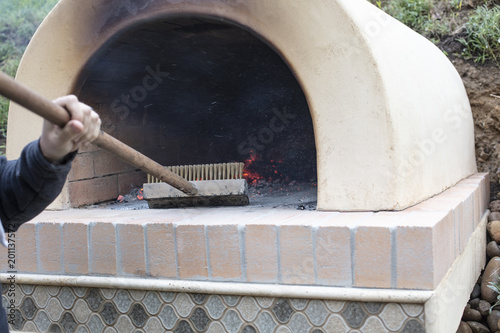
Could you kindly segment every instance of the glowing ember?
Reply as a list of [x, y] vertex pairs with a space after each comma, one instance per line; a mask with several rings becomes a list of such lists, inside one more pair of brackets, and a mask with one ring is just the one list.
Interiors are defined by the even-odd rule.
[[245, 165], [243, 173], [243, 177], [246, 179], [249, 184], [254, 184], [259, 180], [263, 179], [264, 178], [260, 174], [253, 170], [250, 169], [254, 168], [251, 166], [255, 164], [253, 163], [258, 160], [257, 154], [251, 154], [249, 159], [248, 159], [244, 161]]
[[129, 194], [121, 195], [119, 195], [116, 200], [117, 203], [124, 203], [131, 202], [139, 200], [143, 200], [143, 189], [141, 188], [133, 188]]
[[254, 185], [260, 181], [274, 182], [277, 181], [288, 181], [287, 177], [284, 176], [281, 171], [284, 165], [282, 160], [277, 161], [273, 160], [266, 162], [261, 160], [260, 156], [256, 154], [251, 154], [249, 158], [245, 162], [245, 167], [243, 175], [250, 185]]
[[142, 200], [144, 199], [143, 196], [143, 189], [142, 187], [139, 191], [139, 192], [136, 197], [138, 200]]

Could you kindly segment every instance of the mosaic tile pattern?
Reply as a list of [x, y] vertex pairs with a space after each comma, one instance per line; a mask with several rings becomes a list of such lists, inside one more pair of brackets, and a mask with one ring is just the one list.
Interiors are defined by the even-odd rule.
[[31, 332], [110, 333], [142, 333], [153, 332], [194, 333], [200, 332], [213, 333], [293, 333], [364, 332], [397, 332], [414, 333], [425, 332], [422, 304], [370, 303], [236, 296], [179, 293], [148, 291], [21, 285], [16, 285], [14, 298], [8, 298], [6, 284], [2, 284], [2, 301], [5, 307], [13, 299], [15, 319], [11, 326], [12, 330]]

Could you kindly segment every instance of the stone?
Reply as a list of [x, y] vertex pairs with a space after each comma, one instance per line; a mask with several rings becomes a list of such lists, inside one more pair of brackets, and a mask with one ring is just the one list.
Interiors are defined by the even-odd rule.
[[133, 323], [138, 327], [143, 327], [146, 322], [148, 318], [148, 316], [146, 312], [141, 304], [138, 303], [133, 306], [131, 311], [129, 315], [132, 320]]
[[491, 314], [489, 314], [486, 321], [491, 332], [495, 332], [499, 330], [499, 326], [498, 324], [500, 317], [500, 311], [496, 310], [492, 310]]
[[473, 321], [469, 321], [471, 322], [467, 322], [467, 323], [470, 327], [473, 333], [490, 333], [489, 329], [487, 327], [480, 323]]
[[479, 305], [480, 299], [481, 298], [474, 298], [472, 299], [468, 302], [468, 303], [472, 309], [476, 309], [477, 310]]
[[496, 284], [499, 283], [500, 269], [500, 257], [496, 256], [491, 259], [488, 263], [485, 270], [484, 269], [483, 277], [481, 285], [481, 294], [483, 299], [491, 303], [497, 299], [497, 293], [493, 290], [489, 288], [490, 281]]
[[499, 212], [500, 210], [500, 200], [494, 200], [496, 201], [491, 201], [489, 205], [489, 210], [492, 212]]
[[500, 256], [500, 248], [497, 242], [495, 241], [490, 241], [487, 245], [486, 250], [487, 256], [491, 258], [496, 256]]
[[488, 221], [500, 220], [500, 212], [491, 212], [488, 217]]
[[293, 308], [291, 307], [289, 302], [285, 299], [279, 299], [276, 303], [272, 310], [275, 315], [277, 320], [281, 323], [285, 323], [289, 321], [294, 312]]
[[201, 332], [205, 331], [206, 327], [208, 327], [211, 320], [208, 316], [206, 312], [203, 308], [197, 307], [190, 317], [189, 319], [196, 329], [197, 331]]
[[488, 302], [484, 300], [481, 300], [479, 303], [478, 309], [476, 309], [480, 312], [481, 316], [488, 316], [490, 308], [491, 308], [491, 304]]
[[491, 238], [493, 240], [498, 243], [500, 242], [500, 221], [490, 221], [489, 223], [488, 221], [487, 228], [488, 234]]
[[482, 319], [481, 313], [477, 310], [473, 309], [472, 310], [468, 304], [464, 310], [464, 312], [462, 318], [463, 321], [481, 321]]
[[456, 333], [473, 333], [472, 329], [470, 327], [466, 322], [462, 321], [461, 321], [457, 331]]
[[481, 295], [481, 289], [480, 284], [476, 283], [474, 286], [470, 296], [470, 299], [475, 299], [480, 297]]

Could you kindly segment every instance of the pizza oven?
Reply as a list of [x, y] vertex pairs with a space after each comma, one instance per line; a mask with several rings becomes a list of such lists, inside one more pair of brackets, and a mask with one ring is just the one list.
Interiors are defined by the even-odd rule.
[[[473, 118], [463, 83], [450, 61], [431, 43], [364, 0], [144, 0], [61, 0], [37, 30], [20, 64], [16, 79], [50, 98], [73, 93], [96, 110], [103, 120], [103, 130], [165, 166], [241, 162], [252, 194], [249, 207], [158, 209], [117, 204], [115, 200], [141, 188], [148, 175], [92, 145], [79, 151], [62, 193], [47, 211], [21, 227], [16, 236], [16, 282], [19, 286], [16, 331], [70, 331], [75, 328], [158, 331], [282, 332], [383, 331], [455, 332], [471, 291], [484, 264], [489, 183], [487, 174], [477, 174], [474, 152]], [[16, 158], [26, 143], [40, 136], [42, 119], [12, 103], [8, 118], [7, 158]], [[0, 279], [9, 286], [11, 275], [6, 256], [2, 261]]]
[[[104, 130], [163, 165], [245, 162], [250, 183], [256, 179], [285, 184], [302, 181], [317, 189], [317, 208], [323, 210], [359, 211], [364, 210], [401, 210], [431, 197], [476, 171], [474, 152], [472, 116], [464, 88], [458, 75], [446, 58], [423, 38], [412, 35], [411, 41], [405, 37], [406, 27], [395, 24], [369, 4], [363, 5], [363, 15], [354, 15], [355, 5], [332, 2], [291, 4], [281, 1], [268, 4], [258, 1], [221, 1], [148, 1], [141, 3], [126, 1], [74, 4], [68, 1], [60, 2], [38, 30], [22, 61], [17, 78], [48, 97], [74, 93], [97, 110], [103, 120]], [[67, 184], [55, 207], [75, 207], [111, 200], [141, 185], [147, 176], [103, 151], [91, 148], [80, 151]], [[9, 122], [7, 152], [13, 158], [26, 142], [37, 137], [41, 120], [12, 105]]]

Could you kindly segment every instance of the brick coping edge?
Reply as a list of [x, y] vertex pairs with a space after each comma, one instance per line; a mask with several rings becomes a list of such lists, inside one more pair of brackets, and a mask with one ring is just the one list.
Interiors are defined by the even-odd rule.
[[[272, 297], [352, 301], [375, 302], [415, 303], [419, 304], [428, 301], [435, 292], [431, 290], [411, 290], [367, 288], [351, 288], [297, 285], [289, 285], [246, 283], [237, 283], [160, 279], [156, 279], [92, 276], [49, 275], [41, 274], [15, 274], [15, 283], [20, 284], [99, 288], [114, 289], [123, 289], [191, 293], [215, 294], [220, 295], [232, 295], [262, 297]], [[10, 283], [11, 274], [5, 273], [0, 273], [0, 283]]]

